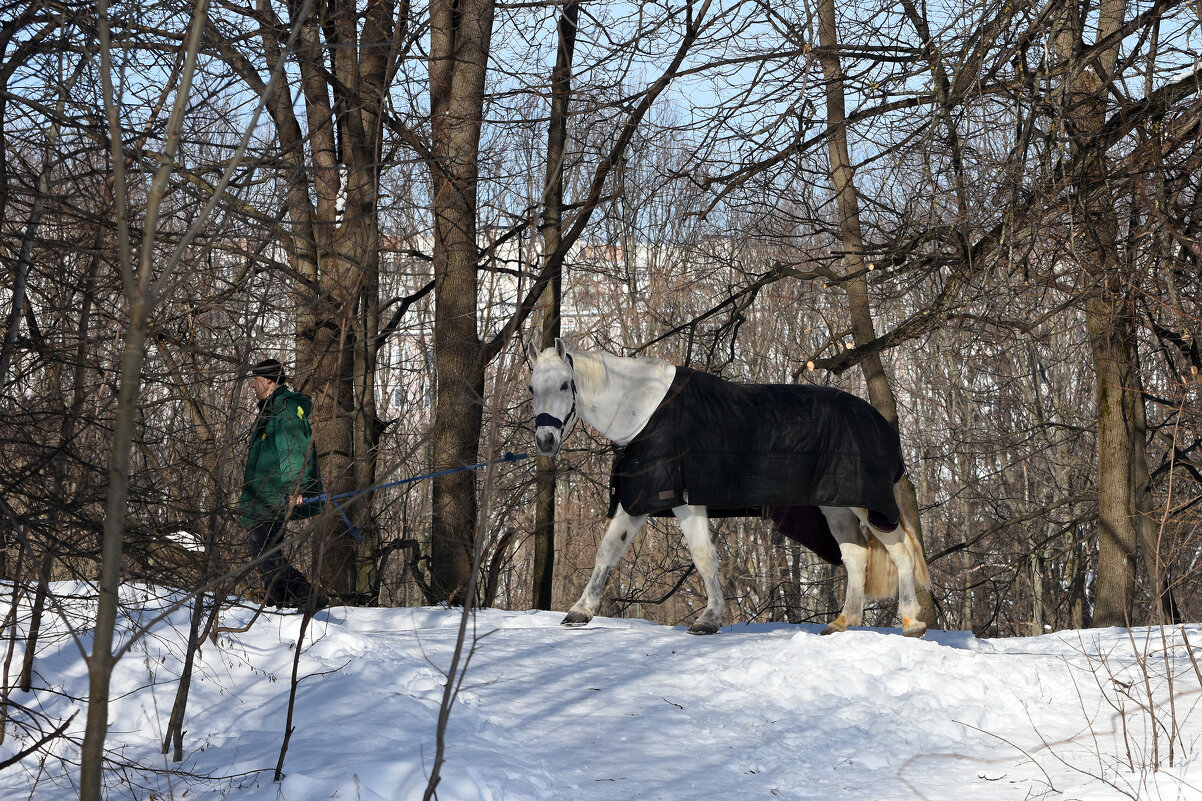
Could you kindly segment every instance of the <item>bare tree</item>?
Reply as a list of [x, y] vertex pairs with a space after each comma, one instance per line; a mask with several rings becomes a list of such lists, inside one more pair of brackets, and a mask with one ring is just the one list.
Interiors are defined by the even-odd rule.
[[[332, 6], [306, 3], [226, 10], [254, 26], [258, 48], [246, 47], [247, 39], [229, 34], [238, 17], [213, 18], [206, 32], [206, 45], [258, 96], [264, 96], [279, 148], [272, 156], [284, 198], [279, 214], [270, 208], [257, 211], [263, 220], [286, 219], [276, 230], [289, 262], [277, 304], [290, 297], [295, 310], [295, 347], [301, 387], [314, 397], [316, 435], [325, 483], [333, 494], [368, 488], [376, 484], [378, 444], [382, 426], [377, 414], [376, 368], [381, 341], [379, 285], [380, 243], [378, 199], [388, 87], [412, 42], [407, 7], [388, 2], [360, 5], [354, 1]], [[329, 587], [350, 599], [370, 597], [379, 538], [370, 513], [370, 494], [346, 506], [363, 543], [359, 548], [338, 517], [321, 540], [321, 570]], [[287, 83], [269, 81], [269, 74], [282, 70], [297, 70], [302, 103], [295, 105]]]
[[[574, 59], [576, 31], [579, 19], [579, 4], [572, 0], [561, 10], [557, 28], [556, 61], [551, 79], [552, 99], [548, 129], [546, 185], [543, 198], [542, 251], [545, 257], [556, 254], [561, 240], [564, 208], [564, 181], [572, 71]], [[555, 493], [557, 474], [553, 460], [538, 455], [538, 471], [535, 497], [534, 552], [532, 570], [534, 582], [533, 607], [550, 610], [553, 594], [555, 539]], [[552, 270], [541, 300], [542, 311], [538, 346], [542, 348], [550, 347], [562, 332], [562, 266]]]
[[[474, 463], [481, 433], [485, 362], [479, 335], [477, 276], [480, 261], [477, 221], [478, 154], [495, 5], [492, 0], [472, 0], [462, 5], [440, 0], [431, 6], [430, 82], [432, 211], [434, 220], [433, 270], [435, 283], [434, 355], [439, 384], [432, 439], [434, 469], [442, 470]], [[477, 511], [474, 475], [462, 471], [434, 479], [431, 530], [431, 585], [435, 598], [463, 602], [471, 567]]]
[[100, 801], [104, 747], [108, 725], [109, 688], [115, 656], [113, 649], [130, 469], [130, 451], [132, 447], [149, 320], [173, 264], [160, 271], [155, 270], [158, 214], [170, 176], [191, 89], [208, 4], [200, 3], [195, 10], [181, 64], [176, 95], [167, 124], [163, 150], [164, 160], [147, 188], [140, 249], [136, 250], [130, 234], [130, 189], [125, 170], [124, 130], [113, 84], [112, 46], [107, 2], [98, 3], [98, 42], [103, 98], [112, 150], [119, 256], [129, 315], [123, 344], [101, 558], [98, 603], [92, 652], [89, 659], [89, 698], [87, 723], [81, 751], [80, 794], [83, 801]]

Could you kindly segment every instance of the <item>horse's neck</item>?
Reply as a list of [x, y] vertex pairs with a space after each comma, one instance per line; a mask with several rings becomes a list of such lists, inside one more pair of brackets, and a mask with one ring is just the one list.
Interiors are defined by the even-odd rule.
[[574, 352], [578, 385], [577, 405], [580, 417], [604, 436], [620, 445], [626, 444], [643, 428], [667, 392], [675, 375], [675, 366], [655, 359], [629, 358], [598, 352]]

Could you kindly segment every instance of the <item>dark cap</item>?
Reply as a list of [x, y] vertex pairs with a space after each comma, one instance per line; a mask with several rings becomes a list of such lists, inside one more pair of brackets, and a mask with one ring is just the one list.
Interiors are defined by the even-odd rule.
[[285, 372], [282, 364], [278, 361], [274, 359], [266, 359], [253, 366], [251, 372], [253, 376], [266, 378], [277, 384], [284, 384], [286, 380]]

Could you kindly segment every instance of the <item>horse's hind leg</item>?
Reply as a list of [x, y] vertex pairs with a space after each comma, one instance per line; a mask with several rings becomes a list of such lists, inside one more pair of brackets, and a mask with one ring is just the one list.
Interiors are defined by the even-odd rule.
[[725, 611], [724, 593], [718, 577], [718, 558], [710, 535], [708, 514], [703, 506], [680, 506], [672, 509], [680, 525], [694, 564], [703, 580], [707, 595], [707, 606], [690, 628], [689, 633], [701, 635], [714, 634], [720, 629]]
[[839, 507], [820, 507], [829, 527], [839, 546], [842, 559], [847, 575], [847, 584], [844, 604], [841, 614], [820, 632], [825, 635], [845, 631], [850, 627], [860, 625], [863, 613], [865, 577], [868, 549], [860, 532], [859, 519], [851, 509]]
[[911, 637], [922, 637], [926, 631], [926, 623], [919, 619], [920, 607], [917, 599], [915, 578], [916, 564], [916, 556], [911, 552], [904, 524], [900, 522], [893, 531], [881, 531], [868, 522], [867, 510], [855, 509], [856, 513], [870, 532], [884, 545], [897, 570], [899, 613], [902, 619], [903, 635]]
[[601, 598], [610, 570], [621, 558], [630, 542], [645, 523], [647, 515], [632, 517], [619, 505], [598, 547], [595, 559], [595, 566], [589, 581], [579, 600], [573, 605], [562, 622], [562, 625], [573, 627], [583, 626], [590, 622], [598, 610]]

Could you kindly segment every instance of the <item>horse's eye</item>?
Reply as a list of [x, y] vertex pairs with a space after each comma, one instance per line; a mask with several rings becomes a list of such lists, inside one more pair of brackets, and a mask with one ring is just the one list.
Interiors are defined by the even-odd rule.
[[567, 391], [568, 387], [568, 383], [566, 381], [561, 385], [560, 390], [561, 392], [566, 391]]

